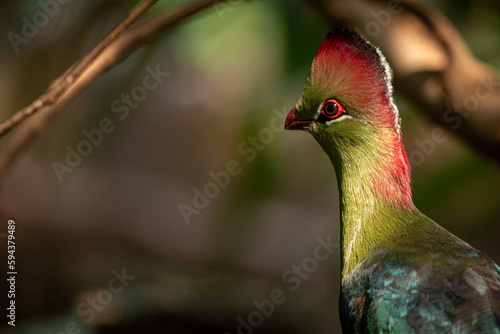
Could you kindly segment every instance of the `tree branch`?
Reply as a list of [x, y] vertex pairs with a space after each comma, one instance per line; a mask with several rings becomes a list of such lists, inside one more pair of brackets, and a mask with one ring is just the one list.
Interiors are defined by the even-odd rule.
[[147, 9], [157, 1], [144, 1], [133, 10], [129, 16], [114, 29], [81, 61], [67, 71], [38, 99], [29, 106], [21, 110], [1, 126], [3, 131], [0, 135], [5, 133], [24, 120], [33, 115], [25, 124], [23, 128], [16, 132], [7, 144], [0, 158], [0, 182], [4, 179], [14, 162], [40, 134], [46, 127], [50, 120], [71, 100], [101, 74], [118, 63], [139, 48], [153, 39], [159, 33], [188, 17], [221, 0], [202, 0], [182, 6], [175, 11], [147, 21], [123, 33], [127, 27]]
[[361, 32], [366, 37], [381, 48], [393, 68], [395, 76], [395, 86], [407, 96], [427, 115], [435, 122], [453, 131], [473, 147], [500, 163], [500, 82], [498, 74], [488, 65], [475, 58], [454, 26], [440, 13], [422, 2], [415, 0], [388, 1], [380, 0], [366, 1], [314, 0], [314, 3], [325, 17], [334, 24], [342, 23]]
[[54, 105], [59, 99], [68, 89], [104, 50], [115, 40], [130, 27], [130, 25], [134, 22], [146, 11], [158, 1], [156, 0], [143, 0], [130, 12], [128, 16], [124, 19], [102, 39], [93, 50], [73, 66], [69, 70], [56, 80], [54, 84], [41, 96], [29, 106], [19, 111], [6, 121], [0, 125], [0, 138], [22, 122], [26, 118], [48, 106]]

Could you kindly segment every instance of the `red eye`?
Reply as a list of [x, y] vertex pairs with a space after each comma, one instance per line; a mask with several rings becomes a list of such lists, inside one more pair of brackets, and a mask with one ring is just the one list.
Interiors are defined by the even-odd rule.
[[337, 118], [346, 113], [345, 109], [335, 100], [333, 99], [330, 99], [326, 100], [321, 109], [321, 113], [325, 116], [330, 119], [334, 119]]

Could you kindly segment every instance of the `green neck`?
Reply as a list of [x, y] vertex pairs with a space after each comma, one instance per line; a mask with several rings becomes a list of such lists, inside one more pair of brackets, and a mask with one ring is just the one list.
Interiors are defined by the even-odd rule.
[[374, 134], [368, 134], [371, 138], [360, 143], [344, 143], [324, 137], [315, 136], [332, 161], [336, 171], [340, 196], [341, 221], [342, 265], [342, 276], [345, 277], [355, 265], [368, 256], [370, 252], [385, 245], [389, 245], [405, 226], [405, 222], [409, 221], [408, 217], [418, 213], [411, 200], [411, 194], [409, 190], [409, 173], [407, 180], [393, 179], [400, 172], [394, 162], [398, 155], [404, 154], [399, 136], [396, 145], [388, 145]]

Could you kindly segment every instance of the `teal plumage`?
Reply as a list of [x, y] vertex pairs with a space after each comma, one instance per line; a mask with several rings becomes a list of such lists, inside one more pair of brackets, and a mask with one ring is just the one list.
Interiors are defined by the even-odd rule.
[[380, 51], [352, 30], [340, 28], [330, 32], [316, 54], [301, 98], [286, 119], [285, 128], [303, 130], [311, 133], [331, 159], [336, 171], [341, 202], [342, 283], [340, 297], [340, 316], [344, 333], [500, 333], [500, 268], [486, 256], [445, 230], [416, 209], [411, 198], [410, 167], [402, 142], [398, 111], [392, 97], [392, 72]]
[[429, 240], [420, 246], [418, 251], [427, 254], [428, 258], [424, 261], [411, 259], [417, 251], [413, 248], [396, 245], [399, 256], [393, 256], [397, 252], [390, 248], [373, 252], [370, 256], [352, 270], [343, 282], [341, 294], [341, 316], [344, 333], [362, 333], [366, 332], [391, 333], [500, 333], [500, 316], [498, 306], [500, 298], [500, 268], [484, 255], [457, 239], [454, 244], [448, 245]]

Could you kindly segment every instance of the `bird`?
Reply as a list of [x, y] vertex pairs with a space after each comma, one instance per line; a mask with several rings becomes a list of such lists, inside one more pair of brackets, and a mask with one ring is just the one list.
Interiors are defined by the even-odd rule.
[[331, 30], [317, 50], [302, 95], [286, 117], [284, 129], [305, 131], [311, 134], [331, 160], [336, 174], [340, 201], [341, 284], [339, 302], [340, 321], [343, 333], [500, 333], [500, 268], [488, 257], [439, 225], [416, 208], [412, 199], [410, 164], [402, 141], [401, 122], [398, 109], [393, 98], [392, 70], [381, 51], [355, 31], [344, 27], [338, 27]]

